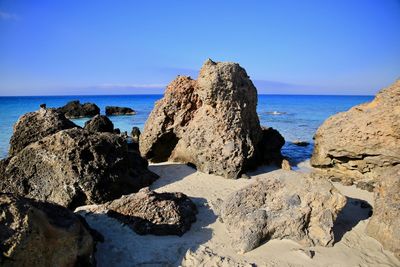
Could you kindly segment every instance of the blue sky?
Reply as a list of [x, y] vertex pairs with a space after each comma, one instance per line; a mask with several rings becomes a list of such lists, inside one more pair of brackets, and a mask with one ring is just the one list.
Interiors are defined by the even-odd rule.
[[284, 94], [372, 94], [400, 77], [400, 0], [312, 0], [218, 1], [180, 1], [176, 0], [162, 1], [94, 1], [62, 0], [56, 1], [0, 0], [0, 95], [41, 95], [161, 93], [166, 85], [179, 74], [195, 77], [203, 62], [208, 58], [218, 61], [232, 61], [240, 63], [247, 71], [261, 93]]

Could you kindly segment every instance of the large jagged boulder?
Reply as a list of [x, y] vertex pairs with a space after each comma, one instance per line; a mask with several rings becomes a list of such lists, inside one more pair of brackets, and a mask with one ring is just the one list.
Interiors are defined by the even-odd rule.
[[135, 192], [141, 188], [150, 184], [158, 177], [147, 169], [147, 161], [140, 157], [137, 151], [128, 151], [126, 139], [113, 133], [92, 133], [82, 129], [74, 128], [61, 131], [33, 143], [26, 147], [13, 157], [3, 161], [0, 176], [0, 191], [14, 193], [44, 201], [52, 201], [69, 208], [74, 208], [81, 205], [99, 203], [103, 203], [117, 198], [124, 194]]
[[69, 120], [62, 114], [54, 109], [50, 109], [40, 108], [38, 111], [27, 113], [20, 117], [14, 126], [13, 134], [10, 140], [10, 144], [9, 155], [12, 156], [16, 154], [29, 144], [37, 141], [44, 137], [55, 133], [61, 130], [79, 127]]
[[333, 176], [344, 179], [351, 179], [357, 181], [374, 181], [380, 172], [384, 171], [400, 163], [400, 79], [394, 83], [394, 84], [378, 93], [372, 102], [353, 107], [349, 111], [340, 113], [333, 116], [326, 120], [318, 130], [315, 136], [315, 148], [311, 160], [311, 164], [315, 167], [320, 168]]
[[281, 239], [285, 238], [294, 240], [306, 245], [332, 246], [334, 239], [332, 228], [337, 215], [346, 203], [346, 198], [335, 189], [330, 182], [314, 174], [303, 174], [291, 171], [281, 171], [273, 176], [262, 177], [250, 185], [232, 194], [219, 205], [220, 217], [224, 223], [232, 239], [233, 246], [240, 252], [247, 252], [259, 246], [265, 241], [272, 239]]
[[134, 115], [137, 113], [132, 108], [126, 107], [110, 106], [106, 106], [105, 108], [105, 112], [107, 116], [118, 115]]
[[257, 91], [244, 69], [235, 63], [216, 63], [208, 59], [201, 69], [197, 80], [193, 80], [189, 77], [179, 76], [167, 87], [163, 98], [157, 102], [147, 121], [139, 143], [141, 153], [146, 158], [156, 162], [169, 160], [190, 163], [196, 166], [198, 170], [207, 173], [212, 173], [229, 178], [237, 178], [244, 172], [260, 163], [261, 159], [272, 162], [281, 160], [280, 151], [282, 144], [276, 145], [277, 151], [268, 156], [264, 152], [264, 146], [273, 140], [265, 140], [262, 146], [261, 144], [264, 135], [256, 112], [257, 100]]
[[117, 219], [127, 225], [137, 233], [142, 235], [146, 234], [163, 235], [182, 235], [189, 230], [192, 223], [196, 221], [196, 217], [197, 209], [195, 205], [187, 196], [182, 193], [157, 193], [146, 188], [144, 188], [137, 193], [124, 196], [119, 199], [100, 205], [87, 206], [78, 208], [77, 211], [82, 211], [96, 213], [105, 213], [109, 216]]
[[0, 266], [30, 266], [35, 267], [58, 266], [62, 267], [77, 266], [96, 266], [94, 256], [95, 243], [90, 233], [90, 231], [84, 219], [65, 208], [58, 205], [15, 196], [10, 194], [0, 193]]
[[397, 167], [387, 171], [379, 176], [379, 185], [375, 190], [375, 202], [372, 216], [366, 228], [366, 233], [380, 242], [383, 246], [386, 249], [394, 252], [395, 256], [400, 259], [400, 166], [398, 165]]
[[101, 115], [96, 115], [96, 116], [89, 120], [90, 121], [85, 122], [84, 129], [89, 131], [92, 132], [108, 132], [113, 133], [114, 131], [114, 126], [112, 122], [107, 116]]
[[69, 101], [66, 105], [57, 109], [60, 112], [66, 116], [64, 117], [71, 118], [75, 118], [92, 117], [96, 115], [100, 114], [100, 109], [96, 104], [92, 103], [87, 103], [81, 104], [79, 100]]

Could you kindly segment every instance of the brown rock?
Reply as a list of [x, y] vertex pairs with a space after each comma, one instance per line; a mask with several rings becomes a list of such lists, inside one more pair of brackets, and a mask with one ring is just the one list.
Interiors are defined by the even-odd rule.
[[375, 190], [375, 202], [372, 216], [366, 228], [366, 233], [380, 242], [384, 248], [393, 252], [394, 252], [395, 256], [400, 259], [400, 166], [397, 167], [382, 174], [378, 177], [380, 182], [378, 186]]
[[91, 133], [83, 129], [73, 128], [56, 133], [29, 145], [12, 158], [2, 161], [0, 187], [0, 191], [14, 193], [45, 201], [51, 201], [69, 208], [74, 208], [81, 205], [98, 203], [102, 203], [139, 190], [139, 189], [152, 183], [158, 176], [147, 169], [147, 161], [141, 158], [137, 152], [129, 152], [125, 138], [111, 133]]
[[[257, 98], [257, 91], [244, 69], [234, 63], [217, 63], [209, 60], [203, 65], [197, 80], [193, 80], [189, 77], [179, 76], [167, 87], [164, 98], [157, 102], [145, 126], [139, 142], [141, 154], [146, 158], [156, 162], [169, 160], [194, 164], [201, 172], [212, 173], [229, 178], [238, 178], [242, 173], [258, 164], [278, 161], [279, 166], [281, 161], [280, 149], [284, 142], [281, 136], [276, 144], [270, 140], [266, 140], [261, 144], [264, 135], [256, 112]], [[271, 154], [266, 154], [264, 148], [274, 148]], [[276, 135], [277, 131], [269, 130], [265, 135]]]
[[0, 261], [0, 266], [58, 266], [62, 267], [75, 266], [95, 266], [94, 251], [95, 243], [86, 224], [82, 218], [63, 207], [54, 204], [42, 202], [15, 196], [8, 194], [0, 193]]
[[291, 170], [291, 167], [289, 161], [285, 159], [283, 159], [282, 162], [281, 168], [284, 170]]
[[97, 115], [90, 120], [86, 122], [85, 123], [84, 129], [87, 130], [91, 132], [108, 132], [113, 133], [114, 131], [114, 126], [110, 119], [106, 116], [102, 115]]
[[139, 139], [141, 134], [140, 129], [137, 127], [133, 127], [131, 132], [131, 136], [134, 143], [139, 143]]
[[146, 234], [163, 235], [182, 235], [189, 230], [192, 223], [196, 221], [196, 217], [197, 209], [193, 202], [185, 195], [181, 193], [157, 193], [146, 188], [144, 188], [137, 193], [123, 196], [119, 199], [98, 206], [94, 205], [92, 206], [80, 207], [77, 211], [82, 211], [100, 213], [107, 213], [108, 216], [115, 218], [127, 225], [137, 233], [142, 235]]
[[64, 106], [57, 109], [60, 113], [64, 114], [66, 118], [75, 118], [92, 117], [96, 115], [100, 114], [100, 109], [96, 104], [92, 103], [87, 103], [81, 104], [80, 101], [76, 100], [75, 101], [71, 101], [69, 102]]
[[55, 133], [62, 130], [77, 127], [79, 127], [69, 120], [62, 114], [53, 109], [47, 109], [41, 108], [40, 110], [33, 112], [27, 113], [20, 117], [14, 126], [13, 133], [10, 142], [10, 146], [9, 155], [12, 156], [16, 154], [29, 144], [37, 141], [44, 137]]
[[106, 106], [105, 111], [105, 112], [107, 116], [114, 115], [135, 115], [136, 113], [134, 110], [128, 107], [124, 107], [110, 106]]
[[400, 79], [394, 83], [394, 84], [378, 93], [372, 102], [353, 107], [349, 111], [340, 113], [333, 116], [326, 120], [318, 130], [315, 136], [315, 148], [311, 159], [311, 163], [314, 167], [321, 168], [329, 173], [333, 175], [344, 175], [356, 180], [370, 181], [376, 179], [379, 173], [391, 168], [400, 163]]
[[306, 245], [332, 246], [334, 239], [332, 228], [337, 215], [346, 203], [346, 198], [337, 191], [326, 179], [314, 174], [303, 174], [296, 172], [281, 171], [273, 177], [269, 176], [261, 178], [254, 183], [230, 195], [222, 204], [220, 210], [220, 215], [232, 239], [233, 246], [240, 252], [247, 252], [257, 247], [265, 241], [272, 239], [279, 239], [288, 238]]

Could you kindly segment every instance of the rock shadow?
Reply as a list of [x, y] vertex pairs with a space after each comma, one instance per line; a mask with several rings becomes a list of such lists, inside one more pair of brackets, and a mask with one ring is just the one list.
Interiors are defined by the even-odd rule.
[[155, 173], [161, 177], [151, 185], [151, 190], [155, 190], [166, 185], [171, 184], [180, 180], [196, 172], [196, 169], [191, 167], [186, 164], [180, 163], [165, 163], [167, 164], [153, 165], [149, 165], [149, 170]]
[[206, 227], [216, 221], [217, 216], [207, 204], [206, 198], [191, 198], [198, 208], [198, 213], [196, 216], [196, 221], [191, 226], [190, 230], [181, 236], [171, 235], [166, 236], [148, 235], [140, 235], [136, 233], [129, 227], [123, 224], [119, 221], [104, 214], [99, 214], [79, 212], [86, 220], [90, 226], [104, 236], [104, 242], [97, 244], [96, 259], [98, 267], [115, 266], [179, 266], [188, 250], [195, 251], [203, 244], [212, 239], [212, 230]]
[[347, 197], [347, 203], [338, 215], [333, 227], [334, 239], [334, 243], [340, 242], [345, 233], [350, 231], [361, 221], [368, 219], [372, 214], [372, 207], [367, 201], [355, 198]]
[[281, 168], [274, 164], [269, 164], [271, 165], [263, 165], [259, 166], [253, 170], [246, 172], [246, 174], [250, 176], [254, 176], [258, 175], [263, 174], [274, 171], [281, 169]]

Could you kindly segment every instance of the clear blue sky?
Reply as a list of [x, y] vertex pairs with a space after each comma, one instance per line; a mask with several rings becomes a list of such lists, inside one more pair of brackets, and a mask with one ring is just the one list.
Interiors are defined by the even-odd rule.
[[380, 88], [388, 85], [400, 77], [400, 0], [328, 0], [220, 1], [216, 0], [204, 1], [125, 1], [31, 0], [0, 0], [0, 95], [41, 95], [162, 93], [164, 86], [179, 74], [195, 76], [207, 57], [217, 61], [232, 61], [240, 63], [247, 71], [261, 93], [304, 94], [373, 94]]

